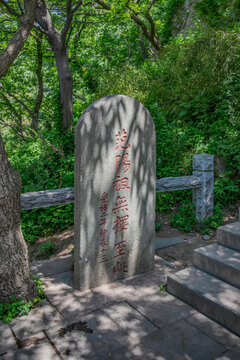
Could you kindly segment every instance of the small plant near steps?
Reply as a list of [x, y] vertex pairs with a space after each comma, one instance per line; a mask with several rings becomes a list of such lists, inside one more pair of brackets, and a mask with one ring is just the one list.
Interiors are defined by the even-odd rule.
[[164, 284], [160, 285], [160, 291], [166, 293], [167, 289], [167, 284]]

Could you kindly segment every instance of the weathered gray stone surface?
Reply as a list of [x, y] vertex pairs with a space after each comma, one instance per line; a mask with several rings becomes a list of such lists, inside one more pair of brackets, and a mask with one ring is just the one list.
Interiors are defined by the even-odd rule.
[[220, 323], [238, 335], [240, 335], [240, 289], [237, 288], [205, 272], [194, 267], [190, 267], [168, 276], [168, 281], [167, 288], [170, 293], [185, 301], [200, 311], [214, 320]]
[[6, 351], [6, 349], [10, 348], [11, 347], [12, 349], [17, 348], [17, 345], [15, 341], [10, 328], [9, 325], [4, 323], [0, 320], [0, 355]]
[[41, 191], [37, 192], [30, 192], [21, 194], [20, 201], [21, 210], [27, 210], [45, 207], [61, 205], [70, 203], [74, 202], [74, 189], [72, 188], [64, 188], [62, 189], [58, 189]]
[[115, 304], [111, 306], [104, 309], [104, 313], [108, 315], [115, 323], [117, 323], [120, 328], [127, 332], [129, 336], [135, 340], [140, 340], [141, 338], [158, 330], [159, 328], [156, 326], [126, 302]]
[[196, 188], [201, 188], [201, 179], [195, 176], [183, 176], [179, 177], [167, 177], [156, 180], [156, 192], [163, 192], [180, 190]]
[[[75, 289], [73, 285], [73, 272], [54, 274], [47, 278], [42, 278], [47, 297], [53, 299], [54, 305], [57, 309], [61, 306], [64, 314], [64, 323], [56, 321], [55, 313], [45, 308], [44, 315], [40, 307], [41, 318], [37, 310], [31, 313], [29, 320], [23, 319], [21, 327], [14, 329], [21, 339], [25, 338], [25, 347], [21, 349], [15, 349], [11, 346], [0, 356], [0, 360], [17, 360], [40, 359], [53, 360], [57, 359], [72, 360], [90, 359], [103, 360], [110, 359], [115, 360], [119, 359], [176, 360], [214, 359], [231, 360], [239, 360], [239, 352], [240, 338], [220, 325], [211, 320], [180, 300], [165, 292], [160, 291], [159, 285], [166, 283], [166, 275], [174, 271], [167, 267], [160, 258], [156, 257], [154, 271], [127, 278], [92, 289], [81, 292]], [[86, 321], [85, 328], [71, 328], [61, 337], [58, 330], [79, 321]], [[26, 346], [35, 339], [39, 341], [36, 345]], [[5, 339], [10, 335], [8, 331], [4, 331]], [[94, 332], [85, 332], [86, 328]]]
[[195, 311], [192, 315], [185, 319], [195, 327], [199, 329], [207, 335], [222, 345], [226, 348], [230, 349], [234, 347], [239, 346], [240, 348], [240, 337], [234, 334], [233, 333], [214, 321], [202, 314], [197, 311]]
[[73, 270], [73, 254], [69, 254], [67, 255], [59, 256], [55, 258], [37, 261], [30, 263], [30, 268], [32, 272], [36, 274], [41, 275], [47, 276]]
[[[127, 333], [123, 330], [102, 311], [96, 311], [88, 315], [81, 317], [81, 322], [86, 321], [87, 328], [92, 330], [92, 332], [87, 332], [74, 330], [65, 334], [64, 337], [60, 337], [58, 331], [55, 329], [48, 330], [47, 333], [61, 354], [63, 359], [74, 360], [82, 360], [86, 359], [93, 360], [104, 360], [111, 357], [111, 353], [115, 350], [125, 345], [128, 341]], [[66, 356], [66, 351], [69, 354]]]
[[64, 321], [76, 321], [76, 319], [81, 319], [82, 314], [105, 307], [117, 302], [121, 302], [127, 300], [138, 300], [143, 298], [143, 296], [148, 295], [152, 298], [156, 299], [155, 294], [158, 293], [160, 297], [162, 293], [159, 290], [159, 284], [165, 284], [167, 279], [167, 274], [173, 272], [174, 270], [165, 265], [162, 259], [155, 256], [155, 262], [154, 271], [150, 271], [144, 274], [123, 279], [117, 282], [105, 284], [95, 288], [83, 291], [76, 290], [74, 287], [73, 278], [73, 272], [71, 271], [49, 277], [43, 278], [45, 293], [48, 298], [54, 306], [61, 314], [64, 318]]
[[180, 244], [184, 242], [184, 239], [179, 237], [168, 238], [164, 238], [156, 237], [155, 240], [155, 249], [159, 249], [175, 245]]
[[54, 326], [59, 326], [60, 328], [63, 323], [62, 318], [58, 312], [56, 311], [54, 307], [49, 305], [45, 299], [39, 304], [37, 308], [31, 310], [29, 314], [21, 317], [14, 318], [10, 324], [10, 326], [17, 337], [21, 340], [34, 336], [40, 333], [44, 329], [50, 328]]
[[237, 347], [233, 349], [223, 353], [223, 354], [215, 359], [216, 360], [239, 360], [240, 358], [240, 347]]
[[205, 153], [203, 153], [199, 154], [193, 155], [193, 169], [197, 171], [214, 171], [214, 155], [209, 154]]
[[50, 344], [46, 342], [43, 342], [36, 345], [34, 345], [13, 351], [13, 350], [9, 351], [3, 356], [1, 360], [59, 360], [59, 357]]
[[116, 360], [138, 360], [142, 359], [153, 360], [212, 360], [224, 351], [224, 347], [204, 334], [199, 330], [192, 326], [184, 320], [181, 320], [147, 336], [134, 346], [130, 345], [126, 346], [123, 348], [113, 352], [111, 359]]
[[154, 260], [155, 210], [155, 133], [153, 121], [147, 109], [137, 101], [124, 95], [114, 95], [100, 99], [87, 108], [81, 117], [77, 126], [75, 140], [75, 229], [75, 250], [74, 255], [75, 283], [78, 289], [83, 290], [153, 269]]
[[216, 276], [221, 279], [236, 287], [240, 288], [240, 252], [237, 251], [218, 244], [214, 244], [194, 250], [194, 265], [199, 268], [211, 274]]
[[202, 153], [204, 154], [198, 154], [193, 156], [193, 176], [197, 177], [201, 179], [201, 188], [193, 189], [193, 202], [195, 206], [195, 212], [196, 218], [200, 221], [208, 217], [213, 215], [214, 200], [213, 196], [214, 184], [214, 157], [213, 155]]
[[[136, 299], [129, 299], [128, 302], [130, 305], [160, 328], [164, 328], [167, 324], [171, 324], [179, 320], [184, 318], [188, 318], [196, 312], [195, 309], [176, 298], [166, 292], [161, 292], [159, 288], [159, 291], [154, 293], [144, 294], [140, 298]], [[161, 306], [158, 305], [161, 304]]]
[[229, 247], [238, 251], [240, 251], [240, 222], [237, 222], [233, 223], [218, 227], [217, 232], [217, 242], [222, 245]]

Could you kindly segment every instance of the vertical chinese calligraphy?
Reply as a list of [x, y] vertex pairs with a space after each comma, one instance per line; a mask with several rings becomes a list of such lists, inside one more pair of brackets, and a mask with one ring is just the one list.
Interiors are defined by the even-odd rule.
[[105, 192], [104, 192], [101, 197], [100, 202], [100, 208], [99, 206], [100, 214], [100, 239], [99, 243], [100, 249], [100, 259], [99, 264], [101, 264], [105, 262], [107, 262], [107, 253], [106, 255], [107, 247], [107, 235], [108, 231], [106, 230], [107, 220], [108, 212], [107, 214], [108, 208], [108, 194]]
[[128, 138], [127, 133], [124, 128], [122, 131], [118, 131], [115, 135], [115, 150], [117, 154], [115, 156], [116, 171], [118, 174], [113, 182], [113, 186], [117, 197], [116, 197], [114, 206], [112, 210], [115, 216], [113, 229], [116, 235], [114, 247], [114, 260], [116, 260], [116, 264], [114, 262], [113, 273], [125, 272], [129, 271], [128, 270], [127, 262], [123, 259], [127, 252], [127, 243], [125, 233], [128, 229], [129, 223], [128, 206], [125, 191], [130, 191], [129, 180], [126, 174], [130, 169], [131, 166], [129, 156], [129, 150], [131, 146], [128, 143]]

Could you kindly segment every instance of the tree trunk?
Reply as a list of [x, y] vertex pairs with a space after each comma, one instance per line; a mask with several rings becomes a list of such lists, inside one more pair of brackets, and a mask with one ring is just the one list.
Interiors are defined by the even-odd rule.
[[[72, 77], [66, 45], [66, 37], [69, 27], [71, 23], [74, 10], [69, 10], [69, 5], [71, 9], [71, 1], [67, 1], [67, 12], [66, 21], [63, 30], [60, 32], [57, 27], [54, 26], [51, 13], [49, 11], [45, 0], [39, 0], [36, 13], [36, 20], [42, 29], [42, 30], [47, 36], [49, 42], [54, 52], [55, 60], [57, 68], [59, 81], [60, 101], [62, 117], [62, 127], [66, 130], [72, 129], [73, 125], [72, 93], [73, 84]], [[79, 1], [75, 6], [75, 8], [81, 6]]]
[[11, 167], [6, 154], [2, 138], [0, 134], [0, 212], [0, 302], [7, 302], [11, 300], [11, 296], [15, 295], [19, 299], [30, 300], [37, 296], [37, 288], [30, 274], [29, 268], [27, 247], [22, 234], [20, 222], [20, 202], [21, 180], [17, 172]]
[[[40, 108], [42, 103], [43, 95], [43, 87], [42, 68], [42, 56], [43, 58], [42, 49], [42, 35], [41, 33], [40, 38], [37, 38], [37, 66], [36, 71], [38, 86], [38, 92], [34, 108], [32, 114], [32, 121], [30, 127], [32, 130], [37, 131], [38, 127], [38, 120]], [[32, 133], [33, 137], [35, 134], [33, 131]]]
[[65, 50], [61, 47], [55, 47], [53, 44], [53, 49], [54, 51], [56, 64], [58, 73], [59, 81], [60, 100], [62, 116], [62, 124], [64, 129], [71, 130], [73, 126], [73, 107], [72, 100], [73, 82], [72, 77], [67, 50]]

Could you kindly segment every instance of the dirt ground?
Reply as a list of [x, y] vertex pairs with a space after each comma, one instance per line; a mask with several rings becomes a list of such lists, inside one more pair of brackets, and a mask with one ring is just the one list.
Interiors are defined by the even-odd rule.
[[[193, 260], [193, 253], [194, 249], [207, 245], [209, 245], [216, 242], [216, 230], [212, 230], [207, 237], [197, 232], [186, 233], [174, 228], [170, 224], [170, 215], [166, 215], [156, 214], [156, 222], [161, 224], [161, 229], [156, 233], [156, 237], [165, 238], [179, 237], [184, 239], [183, 243], [176, 245], [167, 247], [162, 249], [156, 250], [156, 254], [180, 269], [191, 265]], [[74, 233], [74, 229], [70, 229], [57, 233], [51, 236], [40, 238], [33, 244], [28, 244], [29, 258], [30, 262], [47, 258], [51, 258], [71, 253], [74, 247], [74, 241], [73, 237]], [[239, 204], [235, 204], [237, 205], [225, 210], [223, 220], [225, 224], [234, 222], [238, 220], [238, 208]], [[41, 245], [45, 243], [52, 243], [54, 248], [54, 253], [49, 256], [41, 252]]]

